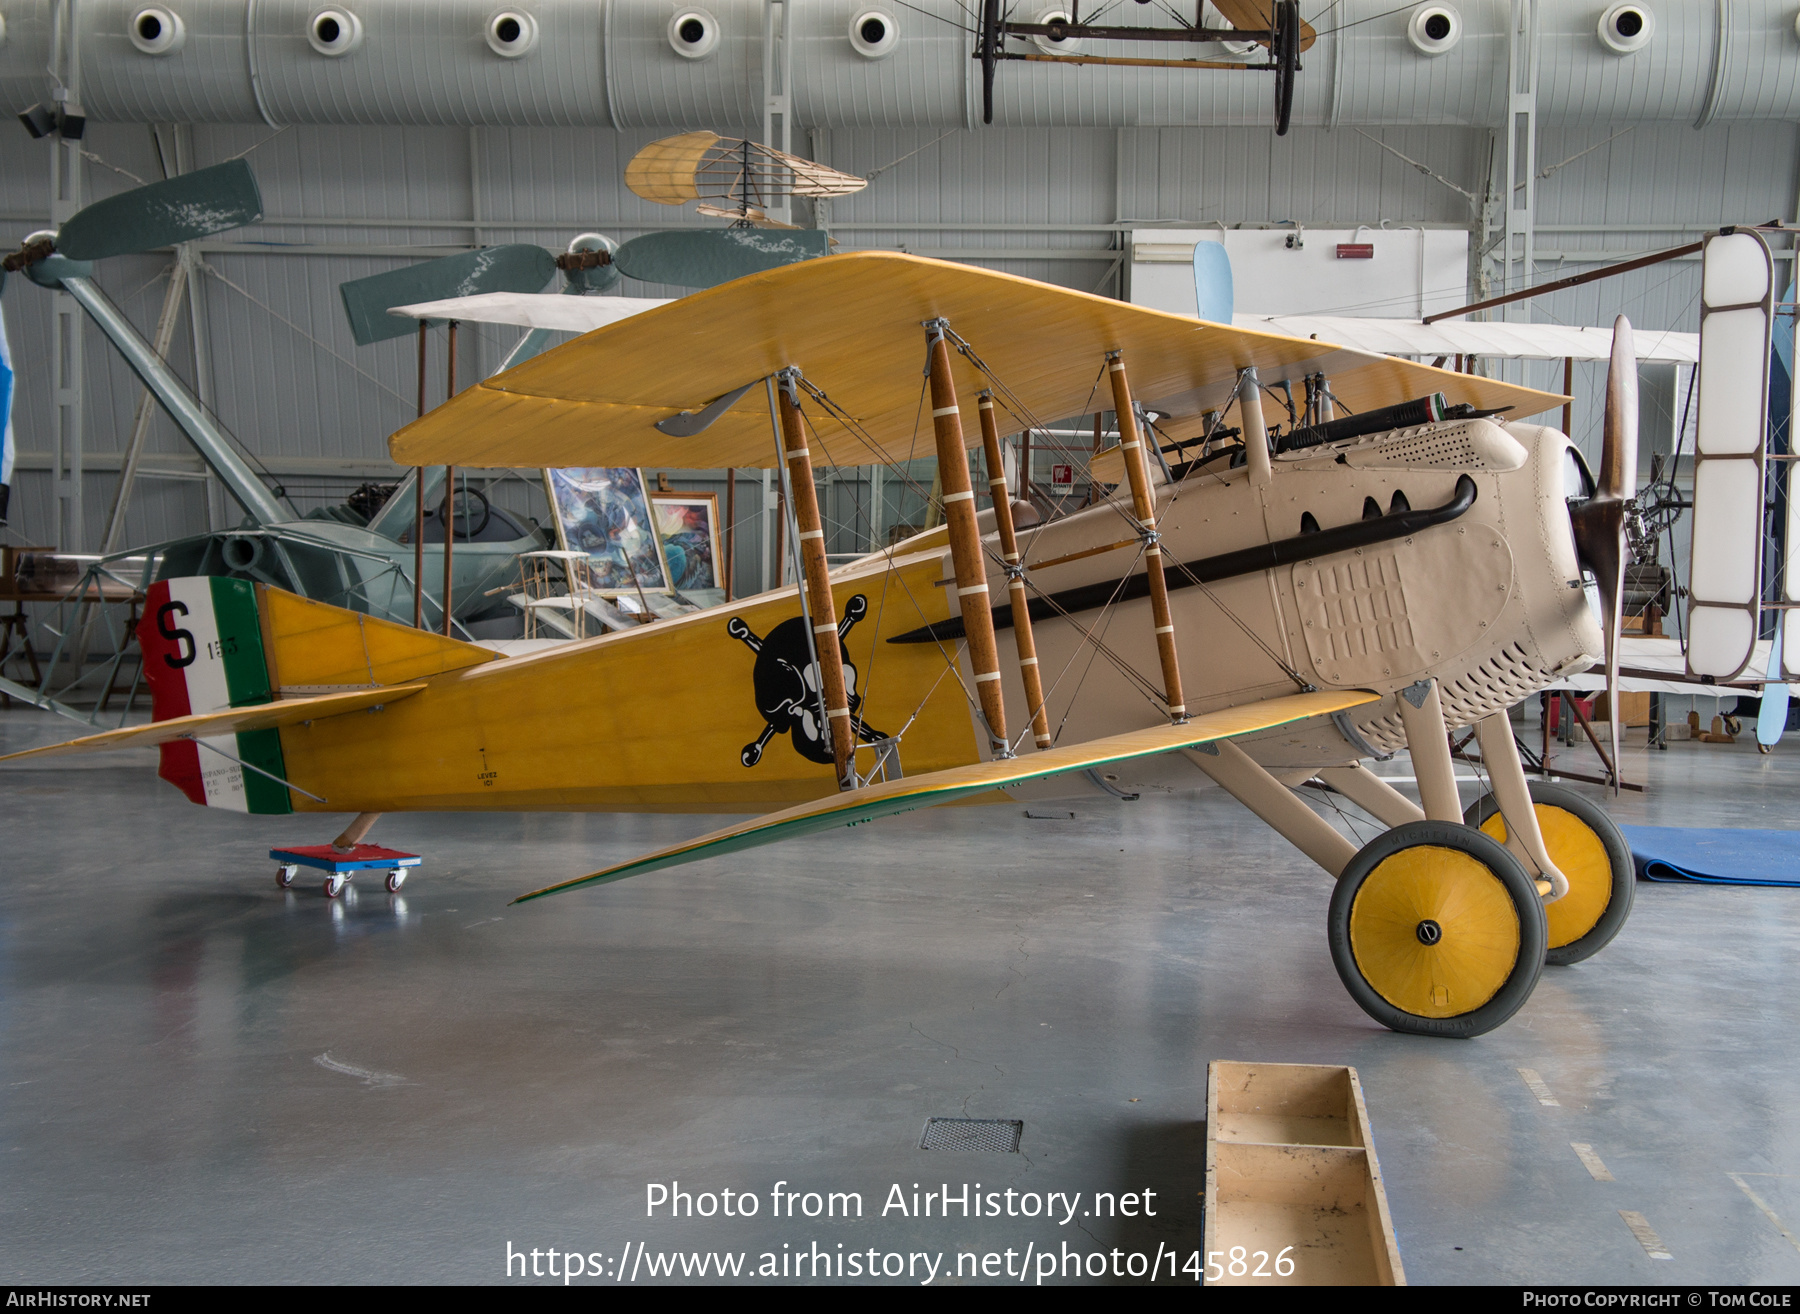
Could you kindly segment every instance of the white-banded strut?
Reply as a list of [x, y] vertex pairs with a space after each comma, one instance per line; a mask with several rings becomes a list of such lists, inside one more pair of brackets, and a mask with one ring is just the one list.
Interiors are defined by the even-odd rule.
[[1125, 467], [1133, 502], [1133, 513], [1147, 539], [1145, 558], [1156, 640], [1165, 687], [1165, 697], [1171, 721], [1180, 722], [1187, 716], [1161, 550], [1156, 535], [1155, 508], [1143, 446], [1145, 441], [1138, 427], [1133, 400], [1121, 352], [1112, 352], [1107, 359]]

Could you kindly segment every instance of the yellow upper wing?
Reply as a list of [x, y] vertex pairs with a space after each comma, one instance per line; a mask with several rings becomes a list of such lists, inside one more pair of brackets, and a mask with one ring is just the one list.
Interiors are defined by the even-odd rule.
[[1242, 735], [1372, 702], [1378, 695], [1359, 691], [1333, 691], [1285, 696], [1204, 714], [1179, 725], [1157, 726], [1015, 758], [989, 761], [896, 780], [815, 800], [719, 830], [610, 868], [520, 896], [515, 903], [758, 846], [827, 829], [857, 826], [867, 821], [955, 801], [979, 793]]
[[[1514, 420], [1563, 404], [1560, 396], [1325, 343], [1212, 324], [974, 267], [888, 252], [854, 252], [809, 260], [719, 285], [592, 332], [466, 390], [393, 436], [390, 451], [402, 465], [754, 467], [774, 464], [766, 389], [754, 386], [704, 431], [688, 439], [666, 436], [651, 425], [794, 365], [855, 419], [869, 441], [820, 416], [812, 402], [814, 464], [862, 465], [933, 454], [931, 418], [921, 412], [926, 319], [945, 317], [1040, 423], [1110, 407], [1102, 372], [1106, 351], [1122, 350], [1136, 399], [1153, 409], [1180, 416], [1227, 404], [1240, 370], [1253, 365], [1267, 384], [1323, 371], [1343, 405], [1355, 412], [1436, 392], [1482, 408], [1509, 407]], [[979, 442], [974, 394], [988, 382], [960, 355], [953, 360], [969, 443]]]

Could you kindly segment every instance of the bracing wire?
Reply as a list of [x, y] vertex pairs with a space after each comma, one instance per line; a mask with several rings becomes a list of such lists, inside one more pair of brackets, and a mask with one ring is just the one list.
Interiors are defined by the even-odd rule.
[[[910, 486], [917, 486], [897, 465], [878, 441], [828, 397], [822, 390], [801, 375], [796, 380], [805, 393], [817, 400], [825, 413], [882, 458], [884, 464], [900, 473]], [[877, 605], [875, 632], [879, 634], [890, 585], [897, 580], [921, 616], [927, 614], [919, 600], [896, 570], [893, 552], [886, 553], [882, 593]], [[934, 636], [933, 641], [949, 670], [954, 671], [965, 698], [972, 708], [978, 705], [973, 693], [962, 680], [954, 655]], [[812, 425], [811, 430], [830, 464], [830, 450], [818, 426]], [[864, 691], [873, 686], [874, 664], [872, 660]], [[915, 417], [915, 443], [918, 418], [922, 415], [924, 385], [922, 381], [919, 415]]]
[[[1344, 824], [1360, 847], [1366, 844], [1373, 836], [1364, 836], [1358, 817], [1347, 810], [1337, 801], [1340, 795], [1325, 782], [1316, 778], [1311, 783], [1315, 783], [1322, 787], [1318, 791], [1322, 796], [1323, 801]], [[1376, 819], [1377, 832], [1387, 829]]]
[[[1026, 578], [1027, 587], [1044, 599], [1064, 618], [1069, 620], [1086, 641], [1094, 646], [1096, 655], [1103, 655], [1127, 678], [1141, 687], [1148, 699], [1155, 705], [1160, 696], [1155, 687], [1122, 656], [1112, 651], [1103, 641], [1104, 629], [1090, 629], [1081, 625], [1071, 614], [1046, 593], [1034, 581]], [[873, 451], [880, 455], [889, 468], [895, 469], [907, 483], [918, 491], [924, 492], [904, 471], [900, 471], [884, 446], [857, 421], [829, 398], [823, 389], [802, 377], [799, 381], [803, 389], [818, 401], [825, 412]], [[1103, 611], [1103, 618], [1107, 617], [1117, 598], [1135, 568], [1135, 561], [1132, 568], [1127, 570], [1120, 580], [1114, 596], [1106, 605], [1107, 611]], [[954, 664], [954, 660], [944, 648], [942, 641], [933, 639], [947, 663]], [[987, 551], [989, 558], [1004, 569], [1006, 564], [995, 551]], [[922, 381], [920, 411], [915, 420], [915, 443], [917, 423], [922, 417], [923, 398], [925, 385]], [[920, 605], [902, 579], [901, 587], [907, 591], [915, 606]], [[964, 684], [964, 696], [969, 699], [971, 706], [975, 706], [975, 699]], [[887, 575], [894, 578], [893, 559], [890, 554]], [[829, 458], [829, 449], [824, 447], [824, 441], [821, 436], [821, 446]], [[994, 377], [983, 367], [979, 367], [988, 378]], [[883, 605], [885, 605], [886, 587], [884, 583]], [[957, 680], [962, 683], [959, 671]], [[1070, 661], [1075, 660], [1072, 654]]]
[[[980, 356], [969, 343], [947, 325], [944, 330], [946, 337], [980, 374], [992, 384], [997, 397], [1004, 397], [1007, 403], [1006, 408], [1016, 418], [1029, 417], [1030, 427], [1041, 428], [1049, 427], [1034, 415], [1031, 409]], [[1105, 505], [1132, 527], [1136, 535], [1143, 535], [1147, 531], [1118, 499], [1108, 499]], [[1095, 376], [1086, 404], [1091, 408], [1101, 378], [1105, 376], [1106, 366], [1104, 362]]]
[[[1287, 662], [1245, 622], [1223, 603], [1215, 592], [1182, 564], [1178, 562], [1175, 567], [1203, 592], [1223, 614], [1260, 648], [1283, 673], [1304, 691], [1311, 687], [1301, 674]], [[971, 345], [947, 327], [946, 336], [983, 376], [995, 385], [996, 396], [1003, 393], [1008, 402], [1018, 400], [1015, 393], [1001, 381]], [[1146, 528], [1114, 498], [1106, 502], [1142, 536]], [[1089, 402], [1090, 406], [1105, 368], [1104, 364], [1090, 389]], [[1030, 415], [1030, 408], [1019, 400], [1019, 409]], [[1021, 418], [1009, 403], [1006, 408], [1016, 419]], [[1214, 428], [1222, 424], [1224, 413], [1222, 409]], [[1271, 391], [1270, 398], [1280, 401], [1279, 397]]]

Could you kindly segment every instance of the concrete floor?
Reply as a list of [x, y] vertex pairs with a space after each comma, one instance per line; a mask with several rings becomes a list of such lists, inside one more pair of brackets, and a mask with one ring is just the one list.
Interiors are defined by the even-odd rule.
[[[1800, 891], [1639, 886], [1636, 915], [1610, 949], [1581, 967], [1552, 970], [1513, 1022], [1476, 1042], [1425, 1041], [1380, 1030], [1343, 993], [1325, 947], [1326, 879], [1229, 799], [1076, 802], [1074, 820], [1027, 820], [1019, 807], [940, 809], [509, 910], [510, 896], [714, 825], [708, 817], [419, 815], [386, 818], [373, 837], [428, 858], [399, 898], [374, 886], [331, 904], [314, 885], [278, 892], [266, 848], [330, 838], [328, 819], [250, 819], [194, 808], [156, 779], [146, 753], [0, 769], [0, 1236], [0, 1271], [18, 1283], [503, 1281], [507, 1249], [591, 1253], [610, 1282], [666, 1252], [791, 1253], [976, 1256], [1033, 1250], [1191, 1255], [1198, 1247], [1205, 1064], [1215, 1058], [1355, 1064], [1362, 1076], [1404, 1262], [1412, 1282], [1800, 1283], [1800, 1253], [1729, 1173], [1790, 1227], [1800, 1227], [1799, 1045], [1794, 1044]], [[1621, 821], [1795, 827], [1800, 743], [1760, 759], [1752, 746], [1677, 745], [1626, 767], [1652, 788], [1612, 805]], [[896, 1182], [907, 1197], [946, 1182], [1029, 1192], [1155, 1191], [1155, 1218], [912, 1218], [881, 1209]], [[949, 1154], [915, 1148], [928, 1115], [1022, 1118], [1020, 1154]], [[755, 1218], [646, 1218], [646, 1184], [677, 1182], [684, 1191], [756, 1191]], [[860, 1192], [862, 1219], [771, 1217], [770, 1190]], [[0, 713], [0, 750], [67, 737], [66, 723], [20, 708]], [[1642, 1212], [1673, 1258], [1651, 1260], [1618, 1211]], [[1570, 1143], [1589, 1143], [1616, 1180], [1593, 1179]], [[1557, 1104], [1540, 1103], [1518, 1069], [1538, 1072]]]

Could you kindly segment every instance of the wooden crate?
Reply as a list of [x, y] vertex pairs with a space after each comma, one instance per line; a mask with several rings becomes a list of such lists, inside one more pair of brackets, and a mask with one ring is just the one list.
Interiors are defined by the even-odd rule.
[[[1215, 1062], [1209, 1064], [1203, 1242], [1209, 1283], [1216, 1285], [1405, 1285], [1358, 1077], [1351, 1066]], [[1244, 1273], [1232, 1273], [1234, 1249], [1239, 1248]]]
[[[1618, 697], [1622, 717], [1619, 723], [1623, 726], [1648, 726], [1650, 719], [1650, 693], [1622, 691]], [[1593, 704], [1594, 710], [1589, 719], [1593, 721], [1612, 721], [1608, 696], [1603, 692], [1595, 696]]]

